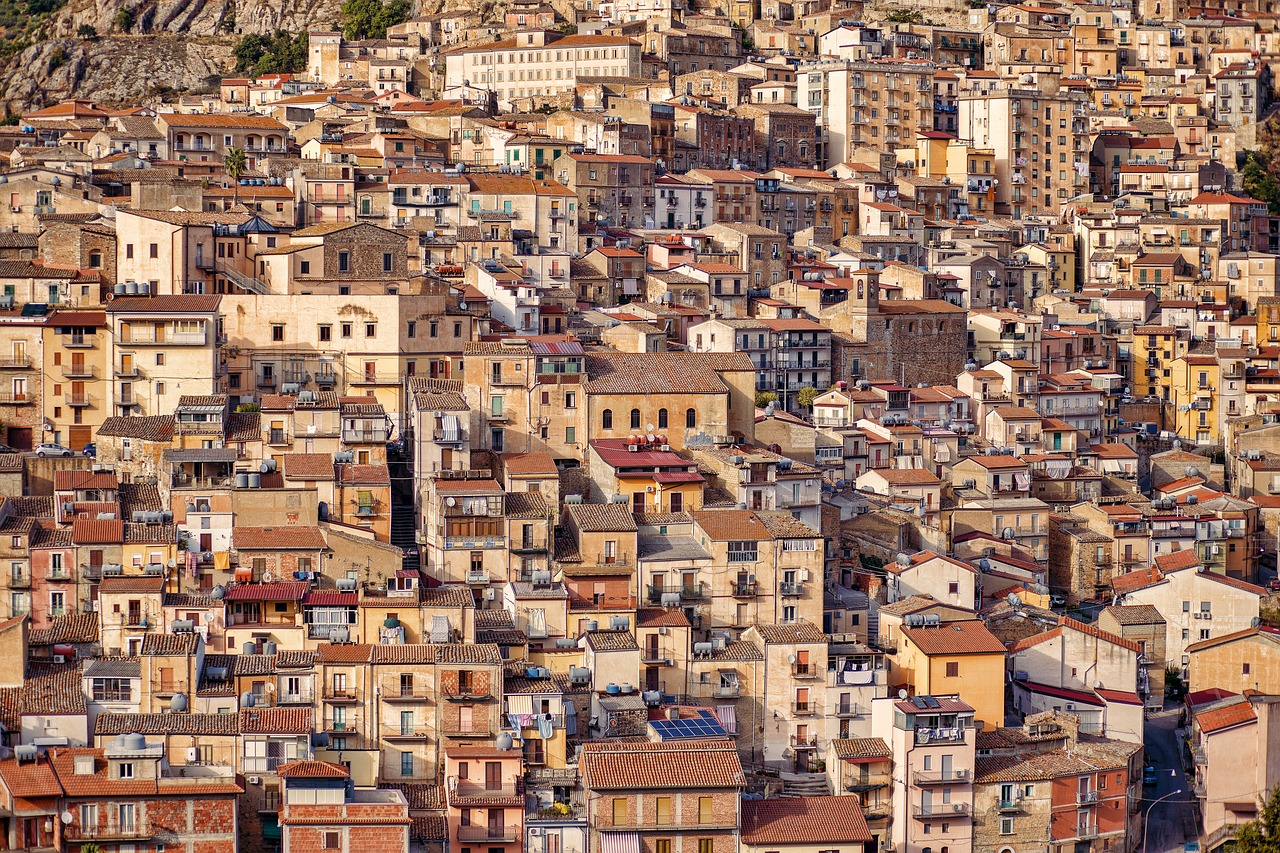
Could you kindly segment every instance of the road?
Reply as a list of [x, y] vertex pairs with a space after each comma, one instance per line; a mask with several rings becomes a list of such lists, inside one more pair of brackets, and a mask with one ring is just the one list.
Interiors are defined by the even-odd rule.
[[[1172, 704], [1163, 712], [1147, 716], [1145, 731], [1145, 745], [1147, 761], [1156, 768], [1157, 781], [1155, 785], [1145, 786], [1140, 812], [1145, 815], [1147, 808], [1151, 808], [1145, 853], [1168, 853], [1182, 850], [1185, 841], [1197, 839], [1196, 805], [1191, 782], [1185, 775], [1182, 749], [1176, 734], [1179, 706]], [[1153, 806], [1152, 801], [1179, 789], [1183, 792]]]

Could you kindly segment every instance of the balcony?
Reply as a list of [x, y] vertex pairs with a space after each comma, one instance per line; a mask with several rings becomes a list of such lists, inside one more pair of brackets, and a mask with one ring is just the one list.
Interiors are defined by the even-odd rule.
[[64, 396], [64, 401], [67, 406], [74, 408], [82, 408], [92, 405], [92, 400], [89, 394], [85, 393], [66, 393]]
[[801, 582], [784, 582], [779, 585], [779, 591], [781, 595], [788, 597], [794, 597], [803, 596], [805, 591], [805, 584]]
[[793, 679], [798, 680], [817, 680], [821, 674], [820, 670], [815, 665], [807, 663], [795, 663], [791, 665], [791, 674]]
[[498, 210], [494, 209], [487, 210], [479, 209], [473, 209], [468, 211], [468, 216], [473, 219], [493, 221], [513, 221], [519, 218], [519, 213], [515, 211]]
[[93, 379], [96, 375], [96, 366], [79, 362], [74, 362], [71, 364], [62, 366], [62, 373], [65, 378], [70, 379]]
[[937, 784], [946, 784], [956, 782], [964, 782], [970, 780], [970, 772], [964, 769], [959, 770], [916, 771], [913, 775], [913, 782], [918, 785]]
[[0, 390], [0, 404], [5, 405], [33, 405], [38, 402], [37, 395], [24, 392], [16, 392], [9, 390]]
[[818, 713], [818, 703], [814, 701], [797, 701], [791, 703], [792, 712], [794, 716], [812, 716]]
[[429, 701], [432, 694], [423, 687], [406, 687], [402, 686], [383, 691], [381, 695], [382, 701], [389, 703], [412, 703]]
[[869, 685], [875, 683], [875, 671], [869, 664], [862, 668], [838, 670], [832, 672], [829, 684], [833, 687]]
[[344, 687], [340, 688], [326, 687], [322, 693], [323, 701], [334, 704], [346, 704], [355, 703], [358, 699], [353, 689]]
[[1092, 791], [1083, 791], [1077, 792], [1076, 801], [1078, 805], [1091, 804], [1097, 803], [1099, 799], [1099, 793], [1096, 789]]
[[342, 430], [341, 438], [344, 443], [386, 443], [388, 439], [388, 429], [383, 427], [356, 429], [346, 428]]
[[835, 707], [835, 715], [840, 718], [854, 718], [866, 716], [868, 712], [867, 708], [858, 704], [849, 702], [840, 702]]
[[737, 683], [731, 684], [722, 684], [716, 687], [714, 691], [715, 698], [721, 699], [736, 698], [741, 695], [741, 685]]
[[443, 694], [450, 702], [486, 702], [494, 698], [490, 690], [482, 690], [470, 684], [460, 684], [456, 687], [450, 686], [443, 688]]
[[139, 368], [135, 365], [123, 365], [117, 366], [114, 370], [114, 374], [116, 378], [127, 379], [135, 379], [139, 377], [140, 373]]
[[294, 705], [307, 706], [312, 706], [314, 699], [314, 695], [309, 691], [294, 693], [279, 693], [276, 695], [275, 704], [279, 706], [290, 706]]
[[[600, 566], [614, 566], [622, 568], [634, 566], [633, 559], [631, 555], [624, 553], [616, 553], [614, 554], [598, 554], [596, 564]], [[667, 592], [675, 592], [675, 589], [668, 589]]]
[[938, 803], [925, 805], [921, 804], [913, 804], [913, 816], [919, 820], [927, 820], [968, 817], [972, 811], [969, 803]]
[[445, 722], [442, 728], [442, 733], [448, 737], [459, 738], [488, 738], [494, 735], [487, 720], [473, 720], [465, 725], [460, 721]]
[[390, 726], [382, 726], [380, 731], [381, 739], [389, 741], [406, 741], [425, 740], [431, 736], [431, 729], [424, 725], [394, 725]]
[[91, 826], [73, 825], [66, 826], [63, 831], [64, 839], [72, 841], [131, 841], [151, 838], [153, 834], [149, 821], [142, 820], [123, 824]]
[[486, 585], [490, 583], [490, 574], [488, 570], [482, 569], [477, 570], [473, 569], [468, 569], [465, 583], [469, 584]]
[[1099, 834], [1099, 826], [1095, 823], [1077, 825], [1075, 832], [1074, 839], [1084, 840], [1096, 838]]
[[460, 826], [456, 829], [459, 842], [498, 843], [505, 843], [520, 840], [521, 834], [519, 827], [513, 825], [495, 826], [480, 825], [482, 826]]
[[72, 334], [62, 336], [62, 346], [69, 349], [84, 348], [93, 348], [96, 344], [96, 339], [94, 335]]
[[1010, 800], [1000, 800], [997, 804], [998, 811], [1002, 813], [1017, 813], [1023, 811], [1022, 799], [1020, 797]]
[[28, 370], [32, 369], [32, 361], [30, 357], [25, 356], [11, 357], [0, 357], [0, 370]]
[[738, 581], [734, 583], [732, 587], [732, 594], [734, 597], [747, 598], [758, 596], [758, 583], [753, 581], [745, 582]]
[[915, 741], [917, 745], [955, 743], [962, 743], [965, 739], [965, 730], [961, 728], [947, 728], [925, 729], [915, 729]]
[[890, 787], [893, 779], [889, 773], [881, 772], [865, 772], [845, 782], [845, 790], [850, 793], [860, 793], [880, 788]]

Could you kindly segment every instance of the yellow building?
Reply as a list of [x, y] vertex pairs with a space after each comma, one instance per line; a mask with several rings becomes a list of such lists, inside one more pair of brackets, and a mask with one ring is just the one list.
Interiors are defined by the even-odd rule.
[[1175, 327], [1159, 325], [1146, 325], [1134, 327], [1131, 360], [1134, 396], [1140, 398], [1151, 396], [1164, 400], [1172, 400], [1171, 379], [1173, 360], [1179, 356], [1186, 345], [1178, 342]]
[[1189, 664], [1188, 689], [1192, 691], [1220, 688], [1234, 692], [1253, 690], [1270, 696], [1280, 689], [1280, 636], [1268, 629], [1252, 628], [1247, 630], [1193, 643], [1186, 648]]
[[969, 620], [934, 626], [903, 627], [900, 632], [901, 639], [891, 677], [893, 688], [906, 687], [915, 695], [957, 695], [975, 708], [975, 718], [989, 726], [999, 726], [1004, 719], [1005, 647], [979, 620]]
[[112, 414], [108, 393], [110, 364], [108, 360], [106, 314], [101, 311], [58, 311], [42, 329], [44, 368], [47, 386], [44, 401], [45, 422], [53, 426], [52, 432], [46, 431], [43, 440], [58, 442], [77, 451], [93, 440], [93, 436], [104, 420]]
[[1195, 440], [1199, 444], [1215, 443], [1219, 440], [1221, 419], [1217, 392], [1220, 382], [1220, 368], [1215, 355], [1187, 354], [1173, 360], [1170, 372], [1170, 386], [1172, 401], [1174, 405], [1174, 430], [1178, 435]]

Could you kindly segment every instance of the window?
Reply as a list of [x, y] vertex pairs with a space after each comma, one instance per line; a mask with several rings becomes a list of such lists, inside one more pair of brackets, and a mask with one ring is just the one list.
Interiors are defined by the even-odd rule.
[[414, 756], [412, 752], [402, 752], [400, 756], [400, 771], [402, 776], [412, 776], [414, 772]]
[[130, 762], [123, 762], [119, 764], [119, 778], [124, 779], [130, 779], [134, 778], [134, 765]]
[[958, 662], [946, 662], [946, 677], [953, 678], [958, 677]]
[[154, 259], [158, 259], [158, 243], [150, 243], [149, 246], [149, 258]]
[[709, 796], [700, 796], [698, 799], [698, 824], [709, 824], [713, 822], [713, 798]]
[[274, 342], [284, 342], [284, 324], [273, 324], [271, 328], [271, 340]]
[[665, 408], [660, 408], [658, 412], [657, 425], [659, 429], [666, 429], [668, 426], [668, 410]]
[[714, 849], [713, 839], [709, 838], [698, 839], [698, 853], [713, 853]]
[[318, 340], [322, 342], [328, 342], [332, 340], [332, 326], [328, 324], [323, 324], [318, 327]]
[[341, 843], [341, 833], [337, 831], [324, 831], [323, 849], [330, 850], [336, 850], [340, 849]]
[[310, 275], [310, 261], [302, 260], [299, 264], [299, 271], [301, 275]]
[[385, 252], [382, 256], [382, 268], [383, 272], [389, 273], [393, 271], [393, 254], [389, 252]]
[[1013, 818], [1000, 818], [1000, 835], [1012, 835], [1015, 831]]
[[365, 334], [366, 338], [372, 338], [376, 336], [376, 323], [365, 323]]
[[639, 408], [633, 408], [630, 413], [630, 428], [633, 430], [639, 430], [641, 425], [641, 414]]
[[696, 428], [696, 410], [690, 407], [686, 412], [686, 428]]
[[668, 825], [672, 823], [672, 801], [671, 797], [656, 797], [656, 822], [660, 825]]
[[576, 443], [576, 428], [572, 426], [565, 427], [565, 440], [566, 444], [572, 444]]
[[338, 268], [339, 272], [350, 272], [350, 251], [340, 251], [338, 254]]
[[343, 338], [351, 338], [353, 333], [353, 323], [342, 323], [340, 326], [340, 336]]
[[[132, 803], [122, 803], [118, 805], [118, 825], [121, 832], [133, 832], [136, 828], [136, 804]], [[123, 763], [121, 766], [123, 772]], [[131, 769], [133, 765], [129, 765]]]
[[612, 802], [612, 823], [614, 826], [625, 825], [627, 821], [627, 801], [625, 797], [615, 797]]
[[407, 322], [406, 336], [411, 339], [416, 337], [416, 322], [412, 321]]
[[98, 817], [99, 813], [97, 804], [82, 804], [80, 807], [80, 822], [82, 828], [96, 828], [98, 825]]
[[609, 409], [602, 410], [601, 421], [602, 429], [608, 430], [613, 428], [613, 412]]

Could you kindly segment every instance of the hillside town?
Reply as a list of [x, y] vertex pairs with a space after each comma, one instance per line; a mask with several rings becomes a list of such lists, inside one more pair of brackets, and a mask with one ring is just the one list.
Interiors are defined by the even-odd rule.
[[52, 853], [1175, 853], [1229, 850], [1280, 781], [1269, 724], [1280, 721], [1280, 245], [1280, 189], [1268, 171], [1280, 17], [1260, 0], [1051, 0], [885, 10], [854, 0], [518, 0], [411, 17], [368, 39], [313, 30], [298, 71], [223, 78], [208, 91], [125, 105], [66, 99], [0, 126], [0, 505], [0, 849]]

